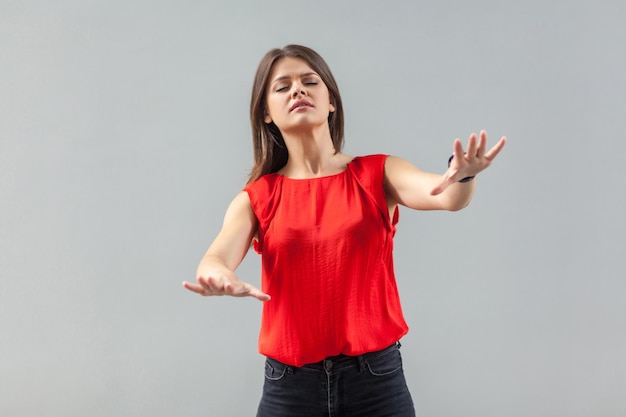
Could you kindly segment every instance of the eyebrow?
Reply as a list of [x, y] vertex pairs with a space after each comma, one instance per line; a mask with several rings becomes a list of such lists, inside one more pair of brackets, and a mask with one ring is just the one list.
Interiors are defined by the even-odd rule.
[[[272, 80], [271, 84], [273, 84], [279, 81], [280, 81], [291, 78], [291, 76], [289, 75], [285, 75], [277, 77], [273, 80]], [[316, 72], [305, 72], [307, 73], [302, 73], [299, 75], [301, 79], [302, 78], [304, 77], [313, 75], [318, 77], [321, 78]]]

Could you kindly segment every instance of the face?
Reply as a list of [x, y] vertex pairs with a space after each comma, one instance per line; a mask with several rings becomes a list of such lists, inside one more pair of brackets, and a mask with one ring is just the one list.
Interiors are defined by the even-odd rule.
[[282, 132], [306, 128], [314, 128], [328, 123], [329, 112], [334, 112], [335, 108], [331, 103], [328, 89], [318, 74], [302, 59], [287, 57], [279, 60], [274, 64], [266, 91], [267, 103], [266, 115], [264, 121], [268, 123], [274, 122]]

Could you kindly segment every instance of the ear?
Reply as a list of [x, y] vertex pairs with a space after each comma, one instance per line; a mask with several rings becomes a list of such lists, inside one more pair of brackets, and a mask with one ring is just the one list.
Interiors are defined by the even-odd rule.
[[332, 114], [332, 112], [336, 112], [334, 111], [336, 110], [334, 105], [331, 102], [329, 106], [329, 110]]
[[265, 114], [264, 121], [266, 124], [270, 124], [272, 121], [272, 119], [270, 115], [269, 114]]

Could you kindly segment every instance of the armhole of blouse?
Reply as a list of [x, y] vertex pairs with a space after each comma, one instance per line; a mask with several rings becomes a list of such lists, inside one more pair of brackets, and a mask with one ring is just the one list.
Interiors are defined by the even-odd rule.
[[384, 154], [378, 154], [365, 157], [355, 158], [353, 168], [354, 175], [361, 187], [369, 196], [373, 200], [388, 224], [393, 232], [399, 218], [398, 206], [394, 209], [393, 217], [390, 217], [386, 194], [384, 186], [385, 165], [388, 155]]

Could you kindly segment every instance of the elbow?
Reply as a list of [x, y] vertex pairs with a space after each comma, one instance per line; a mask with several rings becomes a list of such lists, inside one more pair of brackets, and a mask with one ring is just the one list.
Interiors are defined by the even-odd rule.
[[452, 212], [456, 212], [461, 210], [469, 206], [471, 200], [467, 200], [461, 204], [452, 205], [448, 207], [447, 208], [448, 211]]

